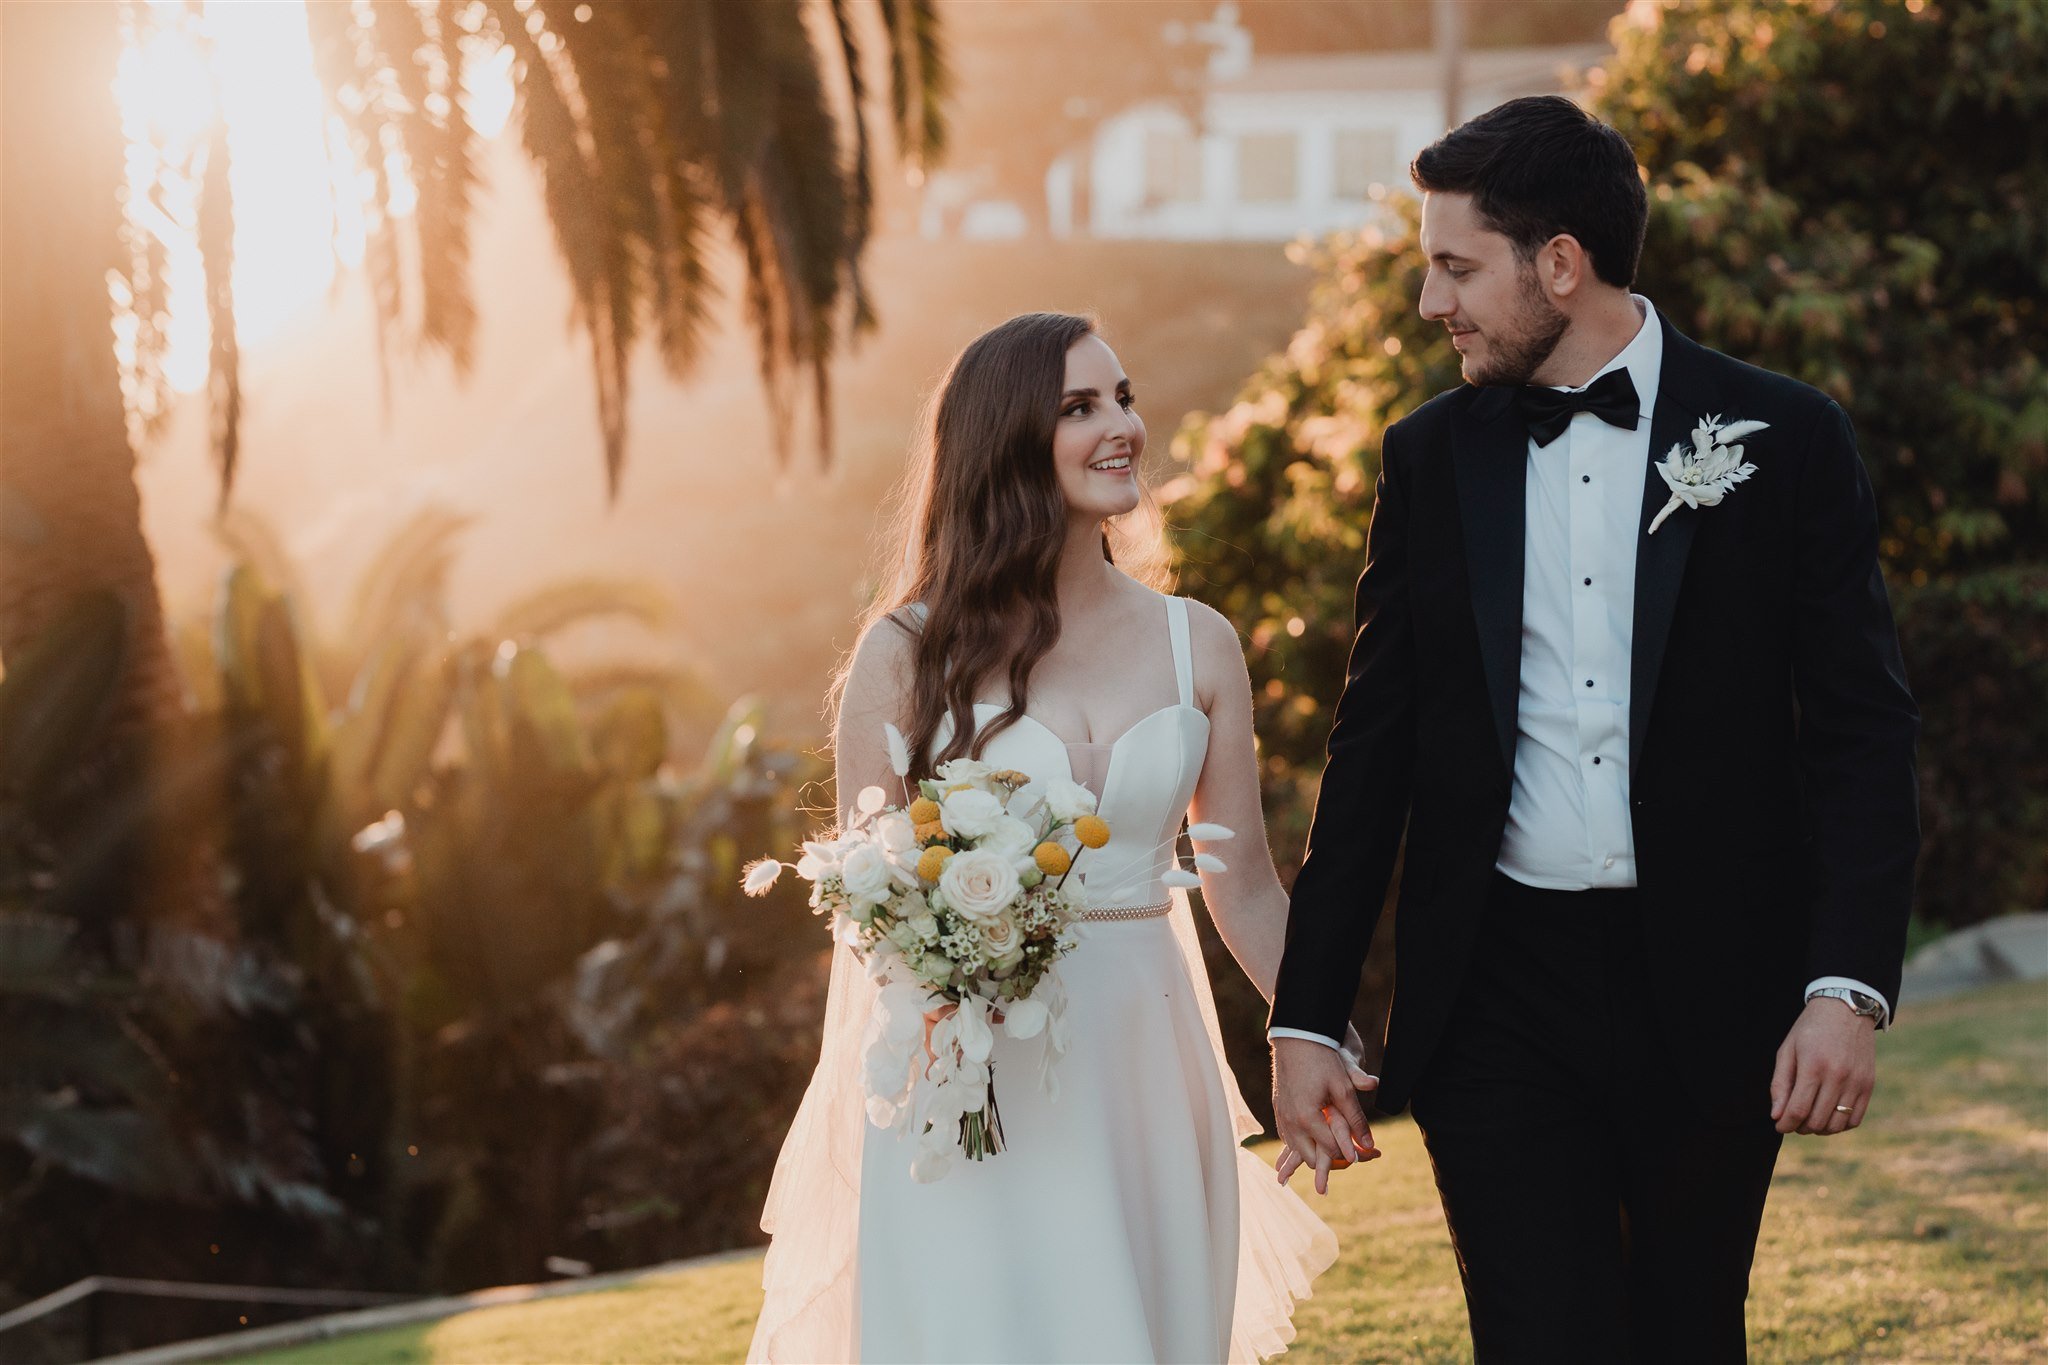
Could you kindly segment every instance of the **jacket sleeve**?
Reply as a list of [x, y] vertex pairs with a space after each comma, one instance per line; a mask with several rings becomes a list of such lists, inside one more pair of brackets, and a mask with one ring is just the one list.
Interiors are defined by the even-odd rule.
[[1415, 751], [1415, 645], [1407, 576], [1409, 512], [1402, 459], [1406, 435], [1399, 423], [1386, 432], [1364, 571], [1356, 586], [1355, 633], [1345, 684], [1337, 703], [1306, 854], [1292, 892], [1285, 946], [1268, 1024], [1341, 1039], [1386, 893], [1408, 810]]
[[1822, 880], [1808, 951], [1809, 975], [1857, 978], [1896, 1003], [1920, 836], [1915, 755], [1919, 715], [1906, 681], [1894, 622], [1878, 561], [1878, 525], [1874, 495], [1846, 413], [1830, 399], [1810, 434], [1796, 498], [1793, 667], [1799, 713], [1798, 756]]

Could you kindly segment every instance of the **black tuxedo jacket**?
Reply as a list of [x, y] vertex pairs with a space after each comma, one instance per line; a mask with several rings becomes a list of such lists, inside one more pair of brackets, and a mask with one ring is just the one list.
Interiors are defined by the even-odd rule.
[[[1682, 508], [1647, 534], [1670, 490], [1648, 470], [1638, 532], [1629, 719], [1631, 813], [1650, 977], [1633, 987], [1656, 995], [1675, 1102], [1733, 1118], [1765, 1111], [1773, 1056], [1815, 976], [1857, 977], [1896, 1000], [1919, 836], [1914, 751], [1918, 724], [1879, 567], [1874, 497], [1843, 409], [1815, 389], [1704, 349], [1668, 324], [1647, 459], [1657, 462], [1705, 416], [1770, 423], [1743, 443], [1758, 471], [1712, 508]], [[1341, 1038], [1406, 826], [1406, 852], [1395, 923], [1395, 986], [1376, 1108], [1403, 1108], [1454, 1008], [1505, 830], [1516, 741], [1522, 619], [1527, 432], [1509, 388], [1465, 386], [1436, 398], [1386, 431], [1366, 565], [1356, 591], [1357, 635], [1333, 723], [1306, 859], [1297, 878], [1270, 1023]]]

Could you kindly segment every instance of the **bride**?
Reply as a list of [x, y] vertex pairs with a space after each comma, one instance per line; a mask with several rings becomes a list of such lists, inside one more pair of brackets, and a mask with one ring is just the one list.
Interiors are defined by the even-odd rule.
[[995, 1042], [1005, 1150], [924, 1185], [909, 1178], [914, 1143], [865, 1122], [859, 1068], [874, 990], [848, 948], [836, 947], [821, 1060], [778, 1161], [762, 1224], [774, 1237], [764, 1268], [765, 1297], [750, 1361], [1243, 1361], [1278, 1353], [1292, 1337], [1291, 1307], [1337, 1253], [1331, 1231], [1240, 1142], [1258, 1130], [1225, 1063], [1187, 896], [1163, 885], [1187, 816], [1240, 832], [1201, 873], [1205, 902], [1234, 958], [1269, 1000], [1283, 947], [1287, 902], [1264, 842], [1249, 679], [1234, 628], [1211, 609], [1160, 593], [1158, 518], [1136, 474], [1147, 435], [1118, 359], [1086, 318], [1040, 312], [1014, 318], [973, 341], [953, 363], [930, 410], [896, 583], [876, 604], [841, 683], [834, 752], [842, 818], [864, 786], [896, 787], [884, 739], [885, 723], [908, 735], [915, 777], [967, 756], [1044, 781], [1066, 777], [1092, 790], [1113, 835], [1076, 866], [1087, 909], [1076, 949], [1059, 963], [1070, 1042], [1051, 1095], [1038, 1084], [1044, 1036]]

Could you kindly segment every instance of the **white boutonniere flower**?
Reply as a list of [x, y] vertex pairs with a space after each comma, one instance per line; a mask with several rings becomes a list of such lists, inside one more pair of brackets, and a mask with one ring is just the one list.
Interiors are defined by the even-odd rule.
[[1741, 439], [1768, 428], [1768, 423], [1751, 420], [1722, 424], [1717, 416], [1709, 415], [1692, 432], [1693, 449], [1687, 452], [1682, 443], [1675, 443], [1666, 458], [1655, 467], [1671, 490], [1671, 498], [1651, 522], [1648, 533], [1652, 534], [1681, 506], [1698, 508], [1718, 505], [1732, 488], [1756, 472], [1756, 465], [1745, 462]]

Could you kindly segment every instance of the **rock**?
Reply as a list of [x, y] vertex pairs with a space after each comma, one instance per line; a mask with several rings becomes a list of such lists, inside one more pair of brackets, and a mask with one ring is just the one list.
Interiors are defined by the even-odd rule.
[[1901, 991], [1902, 1004], [1936, 999], [2000, 982], [2048, 980], [2048, 910], [2000, 917], [1956, 932], [1924, 947], [1906, 964]]

